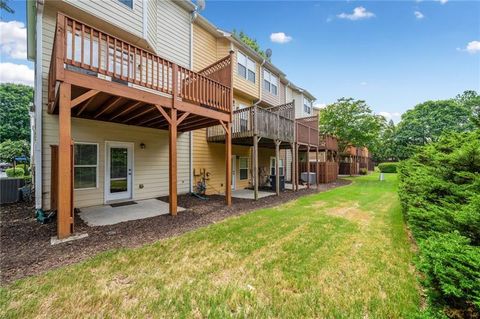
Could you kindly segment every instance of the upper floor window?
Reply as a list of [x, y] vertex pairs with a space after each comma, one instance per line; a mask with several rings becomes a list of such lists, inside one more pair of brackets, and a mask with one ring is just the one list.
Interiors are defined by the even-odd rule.
[[127, 6], [133, 9], [133, 0], [118, 0], [118, 1]]
[[264, 81], [264, 89], [269, 92], [273, 94], [273, 95], [277, 95], [278, 93], [278, 79], [275, 75], [268, 71], [269, 70], [264, 69], [263, 71]]
[[237, 73], [241, 76], [250, 81], [255, 84], [256, 72], [256, 63], [241, 52], [237, 52]]
[[311, 101], [305, 98], [303, 99], [304, 103], [304, 112], [307, 114], [311, 114], [312, 108]]

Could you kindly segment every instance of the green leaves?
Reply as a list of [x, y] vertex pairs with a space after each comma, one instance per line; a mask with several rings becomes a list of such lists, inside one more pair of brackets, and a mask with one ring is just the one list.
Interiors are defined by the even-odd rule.
[[335, 136], [339, 138], [339, 147], [340, 151], [344, 150], [346, 146], [350, 143], [358, 147], [365, 146], [374, 153], [377, 148], [379, 135], [384, 118], [375, 116], [364, 100], [355, 100], [351, 98], [341, 98], [334, 103], [321, 110], [319, 124], [321, 131]]
[[29, 157], [29, 143], [25, 141], [21, 140], [17, 141], [7, 140], [0, 144], [0, 160], [5, 162], [12, 163], [14, 159], [14, 157], [25, 156]]
[[10, 139], [13, 140], [30, 140], [29, 106], [33, 101], [33, 88], [28, 86], [16, 84], [0, 84], [0, 142]]

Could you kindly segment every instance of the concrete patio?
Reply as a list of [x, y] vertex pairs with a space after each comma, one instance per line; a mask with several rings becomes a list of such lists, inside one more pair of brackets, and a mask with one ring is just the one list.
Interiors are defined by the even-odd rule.
[[[236, 190], [232, 191], [232, 197], [234, 198], [247, 199], [254, 199], [254, 191], [249, 189], [242, 189], [240, 190]], [[277, 195], [273, 192], [265, 191], [258, 191], [258, 198], [262, 198], [274, 195]]]
[[[136, 201], [136, 204], [116, 207], [113, 207], [109, 205], [94, 206], [81, 209], [79, 216], [88, 226], [101, 226], [112, 225], [123, 222], [142, 219], [167, 214], [169, 213], [169, 204], [165, 202], [155, 199], [144, 200]], [[181, 207], [177, 207], [177, 212], [184, 211], [185, 209]]]

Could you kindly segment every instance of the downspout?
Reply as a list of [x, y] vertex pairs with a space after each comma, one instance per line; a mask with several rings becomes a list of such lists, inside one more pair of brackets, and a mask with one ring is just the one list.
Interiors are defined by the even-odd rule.
[[[193, 186], [194, 182], [193, 169], [193, 133], [191, 130], [189, 133], [189, 150], [190, 148], [189, 157], [189, 184], [190, 192], [194, 192]], [[190, 31], [190, 37], [189, 41], [190, 51], [190, 69], [194, 68], [193, 67], [193, 24], [197, 17], [198, 17], [198, 13], [197, 12], [198, 8], [199, 7], [195, 6], [195, 11], [191, 12]]]
[[43, 12], [44, 4], [43, 0], [38, 0], [36, 3], [36, 37], [35, 41], [36, 45], [35, 60], [35, 80], [34, 101], [35, 123], [34, 165], [35, 173], [35, 207], [37, 210], [42, 209], [43, 196], [42, 187], [43, 180], [42, 177], [43, 164], [42, 153], [42, 114], [43, 110], [42, 83], [42, 37], [43, 37], [42, 32]]
[[259, 97], [258, 101], [253, 104], [253, 106], [257, 106], [262, 100], [262, 94], [263, 88], [262, 90], [263, 80], [263, 66], [266, 62], [266, 60], [264, 58], [260, 66], [259, 83]]

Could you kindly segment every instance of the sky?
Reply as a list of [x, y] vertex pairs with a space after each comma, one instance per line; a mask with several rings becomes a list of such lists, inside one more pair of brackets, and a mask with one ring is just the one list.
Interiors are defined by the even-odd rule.
[[[206, 6], [202, 14], [218, 27], [227, 31], [242, 31], [258, 41], [263, 49], [272, 48], [272, 62], [284, 72], [289, 80], [312, 93], [317, 99], [318, 106], [330, 103], [341, 97], [350, 97], [364, 100], [377, 114], [381, 114], [397, 122], [404, 111], [424, 101], [451, 98], [467, 89], [480, 90], [480, 1], [433, 0], [389, 1], [358, 1], [354, 0], [332, 1], [222, 1], [206, 0]], [[1, 47], [0, 82], [14, 81], [33, 84], [33, 63], [26, 61], [25, 1], [8, 1], [15, 10], [15, 14], [1, 13], [0, 43]]]

